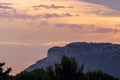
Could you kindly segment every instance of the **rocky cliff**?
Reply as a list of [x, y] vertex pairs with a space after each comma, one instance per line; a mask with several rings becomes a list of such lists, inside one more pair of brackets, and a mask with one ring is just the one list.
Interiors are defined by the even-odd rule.
[[54, 63], [59, 63], [61, 59], [62, 56], [65, 55], [70, 56], [68, 57], [73, 57], [77, 60], [78, 64], [78, 65], [85, 64], [85, 71], [92, 70], [100, 69], [101, 70], [107, 73], [115, 76], [120, 77], [120, 45], [108, 43], [94, 43], [78, 42], [74, 42], [76, 43], [71, 43], [66, 45], [62, 47], [53, 47], [48, 50], [48, 54], [46, 58], [43, 59], [38, 61], [34, 64], [27, 68], [26, 71], [30, 71], [40, 68], [44, 67], [43, 68], [56, 64]]

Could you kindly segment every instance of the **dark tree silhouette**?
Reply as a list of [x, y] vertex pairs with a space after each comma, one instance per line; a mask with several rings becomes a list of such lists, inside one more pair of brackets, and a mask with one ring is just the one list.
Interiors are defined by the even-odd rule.
[[112, 76], [101, 71], [91, 71], [84, 73], [84, 65], [78, 66], [77, 61], [76, 62], [75, 58], [67, 57], [68, 56], [63, 56], [61, 62], [59, 63], [57, 63], [53, 66], [52, 66], [45, 68], [37, 69], [35, 70], [30, 72], [26, 72], [24, 71], [19, 74], [15, 76], [14, 80], [119, 80], [119, 79]]
[[0, 63], [0, 80], [7, 80], [9, 76], [9, 72], [10, 73], [12, 69], [11, 68], [7, 68], [6, 72], [5, 70], [4, 72], [3, 66], [6, 64], [4, 63]]

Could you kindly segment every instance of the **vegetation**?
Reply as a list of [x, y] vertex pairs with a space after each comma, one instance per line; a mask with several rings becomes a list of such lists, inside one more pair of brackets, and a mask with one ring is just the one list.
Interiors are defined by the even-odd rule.
[[120, 80], [116, 78], [103, 72], [98, 70], [99, 71], [90, 71], [86, 73], [83, 72], [84, 66], [85, 65], [81, 65], [81, 67], [78, 67], [78, 65], [74, 58], [69, 58], [65, 56], [63, 56], [61, 62], [62, 63], [56, 64], [53, 66], [48, 67], [44, 69], [43, 68], [35, 70], [30, 72], [26, 72], [24, 71], [18, 74], [14, 77], [14, 80]]
[[9, 75], [9, 73], [10, 73], [12, 69], [10, 68], [8, 68], [5, 72], [3, 69], [3, 65], [4, 67], [5, 63], [0, 63], [0, 80], [120, 80], [116, 78], [101, 71], [100, 70], [96, 71], [90, 71], [86, 73], [83, 72], [84, 66], [85, 65], [81, 65], [81, 67], [78, 67], [78, 65], [74, 58], [70, 58], [65, 56], [63, 56], [61, 62], [52, 66], [45, 68], [37, 69], [33, 71], [29, 72], [26, 72], [24, 71], [20, 73], [15, 76], [14, 77]]
[[13, 79], [11, 78], [13, 77], [8, 74], [10, 73], [12, 69], [10, 68], [8, 68], [5, 72], [3, 68], [3, 65], [4, 67], [5, 63], [0, 63], [0, 80], [8, 80]]

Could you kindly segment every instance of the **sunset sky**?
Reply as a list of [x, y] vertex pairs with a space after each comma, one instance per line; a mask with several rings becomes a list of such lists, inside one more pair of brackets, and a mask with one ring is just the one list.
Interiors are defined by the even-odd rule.
[[6, 62], [6, 67], [12, 67], [13, 71], [12, 70], [12, 74], [14, 74], [18, 73], [37, 61], [47, 56], [47, 49], [53, 46], [59, 46], [64, 45], [71, 42], [108, 42], [118, 44], [120, 44], [120, 4], [119, 6], [120, 0], [0, 0], [0, 62]]

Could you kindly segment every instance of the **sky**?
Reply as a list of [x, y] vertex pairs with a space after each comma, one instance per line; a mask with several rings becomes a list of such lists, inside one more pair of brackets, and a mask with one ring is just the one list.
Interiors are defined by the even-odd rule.
[[47, 56], [47, 51], [50, 47], [55, 46], [62, 46], [68, 43], [73, 42], [107, 42], [116, 44], [120, 44], [120, 4], [119, 6], [120, 0], [25, 0], [0, 0], [0, 62], [6, 62], [6, 66], [4, 67], [12, 67], [13, 71], [10, 73], [15, 75], [37, 61]]

